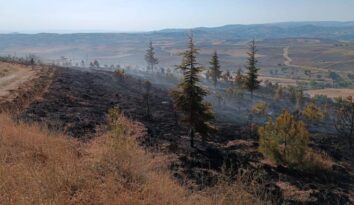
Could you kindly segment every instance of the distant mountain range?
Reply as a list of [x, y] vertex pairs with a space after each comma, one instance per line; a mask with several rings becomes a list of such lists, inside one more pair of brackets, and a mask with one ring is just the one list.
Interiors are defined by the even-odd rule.
[[350, 22], [322, 21], [318, 22], [289, 22], [264, 24], [242, 25], [227, 25], [219, 27], [201, 27], [189, 29], [165, 29], [157, 31], [130, 33], [86, 33], [58, 34], [51, 33], [29, 34], [14, 33], [4, 34], [0, 34], [0, 44], [5, 42], [11, 39], [16, 41], [17, 40], [36, 37], [43, 39], [43, 37], [47, 37], [51, 40], [59, 40], [60, 38], [83, 37], [88, 40], [96, 37], [98, 38], [102, 37], [109, 38], [126, 38], [133, 39], [141, 37], [146, 37], [152, 39], [164, 37], [170, 37], [174, 38], [183, 37], [189, 32], [192, 31], [196, 36], [206, 38], [212, 38], [225, 40], [246, 39], [256, 38], [259, 39], [296, 38], [322, 38], [336, 40], [354, 41], [354, 21]]
[[166, 29], [152, 33], [162, 33], [166, 34], [179, 33], [185, 33], [192, 30], [195, 34], [207, 37], [213, 37], [231, 39], [241, 39], [258, 38], [262, 39], [269, 38], [325, 38], [336, 40], [345, 40], [354, 41], [354, 22], [344, 22], [326, 21], [321, 22], [291, 22], [275, 23], [265, 24], [243, 25], [227, 25], [219, 27], [214, 27], [210, 28], [206, 27], [202, 27], [191, 29]]
[[241, 49], [244, 44], [251, 39], [262, 40], [266, 39], [276, 46], [283, 40], [294, 38], [314, 38], [334, 45], [339, 44], [337, 41], [349, 41], [354, 43], [354, 22], [287, 22], [285, 23], [258, 24], [252, 25], [228, 25], [210, 28], [204, 27], [189, 29], [167, 29], [156, 31], [133, 33], [84, 33], [62, 34], [50, 33], [28, 34], [15, 33], [9, 34], [0, 34], [0, 55], [13, 55], [24, 56], [30, 53], [35, 54], [45, 59], [57, 59], [63, 56], [69, 56], [76, 61], [83, 59], [91, 60], [96, 58], [108, 63], [118, 63], [141, 65], [145, 64], [143, 57], [148, 42], [152, 40], [157, 47], [157, 52], [166, 64], [178, 64], [179, 58], [174, 55], [186, 47], [187, 34], [192, 30], [195, 36], [198, 47], [205, 50], [219, 48], [224, 50], [229, 57], [229, 61], [235, 61], [234, 54], [229, 49]]

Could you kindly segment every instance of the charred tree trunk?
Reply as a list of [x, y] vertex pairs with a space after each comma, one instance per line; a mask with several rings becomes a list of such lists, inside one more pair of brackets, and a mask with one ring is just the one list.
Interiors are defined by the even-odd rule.
[[190, 145], [193, 149], [194, 147], [194, 141], [195, 133], [194, 128], [190, 128], [189, 134], [190, 138]]
[[149, 101], [149, 97], [148, 95], [146, 100], [147, 112], [147, 116], [148, 120], [151, 120], [150, 105]]

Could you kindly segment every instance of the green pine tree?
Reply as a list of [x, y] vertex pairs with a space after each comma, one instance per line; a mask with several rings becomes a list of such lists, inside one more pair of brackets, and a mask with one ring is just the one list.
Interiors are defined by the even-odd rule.
[[158, 59], [155, 57], [155, 53], [152, 41], [150, 41], [148, 49], [147, 48], [145, 56], [145, 60], [147, 63], [147, 70], [151, 70], [152, 71], [154, 70], [154, 66], [158, 64]]
[[[245, 78], [245, 87], [251, 94], [251, 106], [253, 106], [253, 95], [255, 90], [259, 88], [260, 84], [260, 82], [258, 79], [258, 73], [259, 69], [257, 66], [258, 60], [257, 62], [256, 55], [257, 52], [255, 40], [252, 40], [250, 44], [250, 49], [248, 53], [247, 63], [246, 67], [247, 71]], [[253, 133], [253, 129], [254, 125], [253, 122], [253, 118], [252, 111], [249, 116], [250, 122], [250, 134], [252, 137]]]
[[252, 40], [250, 44], [250, 50], [247, 54], [248, 56], [247, 63], [246, 67], [247, 71], [245, 82], [245, 85], [248, 90], [251, 94], [252, 101], [253, 99], [253, 94], [255, 90], [259, 88], [260, 84], [260, 82], [258, 79], [258, 73], [259, 69], [257, 66], [258, 60], [257, 62], [256, 55], [257, 52], [255, 40]]
[[189, 40], [188, 49], [183, 53], [183, 57], [181, 65], [177, 67], [183, 71], [184, 76], [177, 89], [172, 92], [172, 96], [177, 110], [181, 112], [183, 117], [181, 121], [188, 125], [189, 129], [190, 145], [194, 148], [194, 142], [195, 132], [199, 133], [203, 138], [203, 140], [216, 130], [214, 128], [210, 123], [214, 118], [211, 105], [203, 101], [203, 98], [207, 95], [207, 91], [202, 88], [199, 84], [199, 75], [203, 68], [197, 63], [196, 57], [199, 53], [197, 48], [195, 48], [192, 35], [190, 35]]
[[209, 71], [210, 76], [211, 76], [214, 87], [218, 86], [217, 85], [217, 82], [219, 78], [220, 78], [222, 73], [220, 64], [218, 55], [216, 50], [215, 50], [210, 62], [210, 66]]

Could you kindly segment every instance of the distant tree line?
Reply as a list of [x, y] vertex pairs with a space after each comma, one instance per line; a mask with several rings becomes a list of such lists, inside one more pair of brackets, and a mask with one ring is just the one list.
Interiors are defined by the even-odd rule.
[[31, 65], [42, 64], [42, 63], [39, 57], [33, 54], [30, 54], [25, 57], [8, 56], [0, 56], [0, 60], [1, 62], [14, 63], [26, 65]]

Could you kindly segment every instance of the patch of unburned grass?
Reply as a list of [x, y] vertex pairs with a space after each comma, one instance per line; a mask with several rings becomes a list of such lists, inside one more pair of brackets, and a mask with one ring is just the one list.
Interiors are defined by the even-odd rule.
[[194, 192], [182, 186], [171, 177], [167, 168], [168, 162], [164, 157], [150, 153], [139, 147], [136, 139], [144, 134], [144, 128], [140, 124], [130, 121], [120, 114], [116, 115], [116, 120], [112, 125], [112, 131], [99, 137], [86, 144], [74, 140], [60, 134], [54, 134], [38, 125], [29, 125], [22, 123], [15, 123], [8, 116], [1, 114], [0, 119], [0, 204], [75, 204], [120, 204], [124, 205], [147, 204], [161, 205], [172, 204], [197, 204], [209, 205], [222, 204], [263, 204], [263, 202], [239, 186], [239, 182], [224, 181], [209, 190]]

